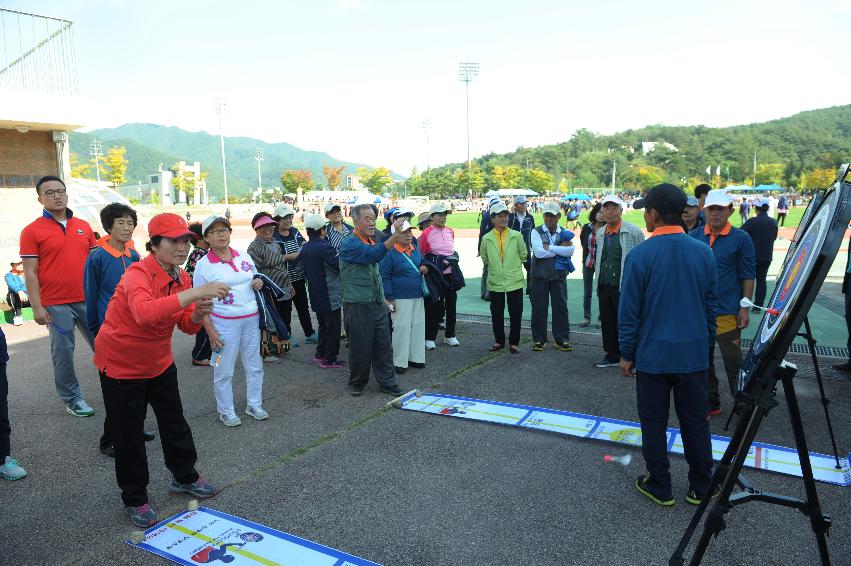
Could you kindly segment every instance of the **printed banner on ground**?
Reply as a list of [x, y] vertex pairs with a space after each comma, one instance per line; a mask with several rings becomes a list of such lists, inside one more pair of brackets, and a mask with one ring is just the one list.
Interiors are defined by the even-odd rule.
[[[544, 408], [445, 395], [411, 392], [394, 402], [395, 406], [408, 410], [549, 431], [578, 437], [602, 440], [633, 446], [641, 446], [641, 429], [638, 423]], [[794, 476], [803, 477], [797, 451], [790, 448], [755, 442], [751, 446], [745, 465], [749, 467]], [[833, 456], [810, 452], [810, 459], [815, 479], [822, 482], [845, 486], [851, 485], [851, 470], [848, 463], [851, 456], [840, 459], [841, 469], [836, 469]], [[669, 428], [667, 434], [668, 452], [682, 455], [684, 451], [679, 429]], [[712, 435], [713, 459], [720, 460], [729, 445], [730, 438]]]
[[180, 513], [145, 531], [145, 539], [136, 544], [126, 541], [131, 545], [184, 565], [213, 564], [284, 566], [380, 566], [375, 563], [293, 535], [205, 507]]

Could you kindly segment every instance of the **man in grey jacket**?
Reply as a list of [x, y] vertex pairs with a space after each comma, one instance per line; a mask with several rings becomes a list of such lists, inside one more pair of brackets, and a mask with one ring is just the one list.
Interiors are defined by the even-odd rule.
[[607, 223], [597, 231], [596, 238], [595, 276], [597, 280], [597, 289], [603, 345], [605, 357], [594, 365], [599, 368], [618, 367], [620, 362], [620, 356], [618, 326], [618, 307], [620, 295], [620, 286], [625, 259], [634, 247], [644, 241], [644, 235], [640, 228], [622, 219], [624, 204], [622, 200], [614, 195], [608, 195], [602, 199], [601, 215]]

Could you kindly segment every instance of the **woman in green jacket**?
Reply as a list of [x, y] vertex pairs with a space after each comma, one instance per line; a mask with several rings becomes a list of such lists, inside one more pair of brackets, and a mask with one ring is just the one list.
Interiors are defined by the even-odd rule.
[[523, 266], [528, 254], [521, 232], [508, 229], [509, 212], [504, 204], [499, 203], [491, 206], [490, 213], [494, 228], [483, 237], [480, 246], [480, 256], [488, 273], [487, 288], [491, 295], [490, 308], [495, 342], [489, 350], [496, 351], [505, 348], [504, 309], [507, 300], [510, 321], [509, 344], [511, 353], [515, 354], [519, 353], [520, 328], [523, 306], [523, 288], [525, 280]]

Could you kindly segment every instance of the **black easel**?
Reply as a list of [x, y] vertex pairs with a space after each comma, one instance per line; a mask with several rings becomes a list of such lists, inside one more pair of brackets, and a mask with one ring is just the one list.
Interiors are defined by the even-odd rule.
[[[736, 397], [742, 409], [733, 437], [713, 475], [708, 493], [714, 493], [720, 484], [720, 489], [704, 523], [704, 528], [689, 564], [696, 566], [700, 564], [711, 539], [719, 534], [726, 526], [724, 516], [735, 506], [753, 501], [757, 501], [797, 509], [810, 518], [811, 527], [816, 536], [821, 563], [826, 566], [831, 564], [826, 538], [831, 524], [829, 516], [822, 513], [817, 492], [799, 408], [793, 382], [797, 367], [784, 361], [769, 375], [752, 376], [757, 381], [748, 388], [749, 393], [739, 392]], [[782, 382], [797, 450], [801, 465], [806, 495], [804, 499], [763, 492], [750, 486], [740, 474], [762, 420], [778, 403], [774, 398], [778, 380]], [[697, 509], [677, 548], [669, 561], [669, 566], [681, 566], [685, 564], [683, 554], [710, 502], [710, 496], [706, 496]], [[731, 496], [733, 489], [737, 484], [743, 491]]]
[[804, 338], [807, 341], [811, 356], [820, 393], [832, 447], [835, 460], [835, 467], [837, 470], [841, 469], [836, 442], [829, 413], [828, 407], [830, 400], [826, 398], [821, 374], [815, 349], [816, 343], [812, 333], [808, 317], [804, 317], [804, 332], [798, 332], [797, 336]]

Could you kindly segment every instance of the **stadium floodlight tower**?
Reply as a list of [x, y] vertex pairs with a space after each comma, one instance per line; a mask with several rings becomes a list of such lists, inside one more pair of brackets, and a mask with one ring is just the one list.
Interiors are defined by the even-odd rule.
[[262, 191], [262, 182], [261, 163], [264, 159], [264, 150], [261, 148], [257, 148], [255, 151], [255, 159], [258, 165], [258, 188]]
[[229, 204], [228, 199], [228, 195], [227, 176], [224, 144], [223, 131], [223, 114], [225, 113], [227, 105], [226, 100], [222, 97], [216, 97], [213, 102], [216, 113], [218, 115], [219, 123], [220, 143], [224, 185], [224, 201], [226, 206]]
[[479, 76], [479, 63], [473, 62], [461, 62], [459, 65], [459, 80], [465, 83], [466, 99], [466, 123], [467, 145], [467, 157], [468, 181], [470, 190], [472, 190], [471, 177], [470, 138], [469, 84]]
[[95, 160], [96, 176], [98, 182], [100, 182], [100, 176], [99, 157], [102, 157], [104, 155], [102, 151], [102, 142], [94, 137], [90, 142], [90, 156]]

